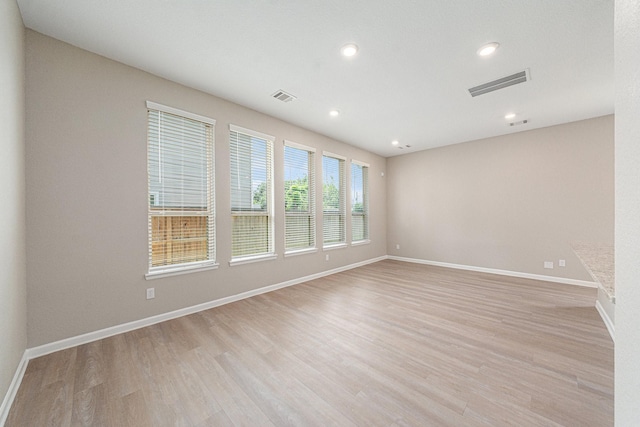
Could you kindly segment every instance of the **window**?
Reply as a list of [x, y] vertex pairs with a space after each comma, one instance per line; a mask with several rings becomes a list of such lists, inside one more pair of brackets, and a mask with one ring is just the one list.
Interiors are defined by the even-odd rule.
[[343, 157], [328, 153], [324, 153], [322, 165], [323, 169], [323, 244], [325, 247], [345, 244], [346, 209], [345, 198], [345, 160]]
[[214, 120], [147, 101], [148, 117], [148, 199], [149, 245], [149, 276], [160, 275], [174, 271], [215, 266], [215, 239], [213, 167]]
[[315, 248], [315, 231], [316, 227], [315, 214], [315, 176], [314, 172], [315, 150], [289, 141], [285, 141], [284, 154], [285, 224], [285, 249], [287, 253], [294, 253]]
[[369, 224], [368, 203], [369, 199], [368, 188], [368, 172], [369, 166], [365, 163], [358, 162], [354, 160], [351, 165], [351, 210], [352, 232], [352, 242], [365, 241], [369, 239]]
[[263, 259], [275, 257], [273, 241], [273, 204], [272, 167], [273, 137], [250, 130], [231, 125], [230, 130], [232, 241], [232, 261]]

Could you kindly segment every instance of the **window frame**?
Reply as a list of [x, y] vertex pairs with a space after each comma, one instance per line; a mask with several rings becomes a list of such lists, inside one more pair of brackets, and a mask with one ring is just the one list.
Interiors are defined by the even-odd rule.
[[286, 176], [283, 176], [284, 180], [284, 188], [285, 192], [284, 197], [285, 206], [284, 210], [285, 222], [284, 232], [285, 252], [285, 257], [317, 252], [317, 224], [316, 201], [316, 187], [315, 183], [316, 179], [316, 149], [311, 147], [288, 140], [283, 140], [283, 175], [285, 175], [286, 162], [287, 160], [286, 155], [287, 147], [307, 152], [307, 159], [308, 167], [307, 172], [308, 188], [307, 192], [309, 205], [306, 213], [310, 218], [311, 225], [309, 239], [313, 241], [313, 245], [302, 248], [287, 248], [287, 216], [299, 217], [304, 215], [289, 213], [286, 208]]
[[[323, 250], [328, 250], [340, 248], [347, 246], [347, 195], [346, 191], [347, 184], [346, 157], [333, 153], [327, 151], [323, 151], [322, 172], [323, 199], [322, 204], [322, 212], [323, 216], [322, 221], [322, 238]], [[342, 217], [341, 224], [340, 222], [342, 235], [340, 241], [326, 243], [326, 236], [325, 221], [327, 214], [324, 203], [325, 192], [325, 176], [324, 159], [325, 157], [340, 161], [338, 165], [339, 180], [340, 188], [338, 189], [339, 201], [339, 208], [337, 215]]]
[[[350, 196], [351, 210], [350, 214], [351, 222], [351, 245], [357, 245], [370, 243], [370, 225], [369, 202], [370, 195], [369, 186], [369, 178], [370, 164], [353, 159], [351, 161], [351, 169]], [[361, 214], [354, 211], [353, 196], [354, 176], [354, 166], [362, 169], [362, 181], [363, 211]], [[354, 240], [354, 216], [363, 217], [364, 223], [364, 236], [362, 239]]]
[[[216, 247], [215, 186], [215, 128], [216, 120], [211, 118], [164, 105], [147, 100], [146, 104], [147, 114], [147, 206], [148, 228], [148, 270], [144, 277], [148, 280], [218, 268]], [[150, 117], [152, 110], [161, 114], [167, 114], [202, 123], [210, 128], [206, 139], [207, 173], [206, 171], [207, 206], [205, 211], [180, 208], [179, 215], [175, 215], [176, 211], [154, 210], [151, 204], [151, 197], [159, 198], [159, 191], [152, 191], [151, 184], [151, 173], [150, 169], [151, 163], [151, 124]], [[207, 228], [206, 232], [207, 244], [207, 259], [199, 261], [153, 266], [153, 217], [175, 217], [177, 216], [203, 216], [207, 218]]]
[[[253, 138], [264, 140], [266, 144], [266, 175], [265, 182], [267, 194], [266, 197], [266, 208], [265, 212], [267, 217], [267, 252], [235, 256], [233, 254], [234, 239], [233, 236], [233, 217], [253, 217], [260, 216], [258, 213], [234, 209], [233, 202], [233, 187], [230, 185], [230, 213], [232, 218], [231, 255], [230, 266], [276, 259], [274, 234], [275, 224], [274, 187], [274, 147], [275, 137], [264, 133], [232, 124], [229, 125], [230, 174], [233, 173], [233, 168], [231, 140], [231, 135], [233, 132]], [[251, 162], [251, 156], [248, 161]], [[232, 181], [231, 174], [230, 181]]]

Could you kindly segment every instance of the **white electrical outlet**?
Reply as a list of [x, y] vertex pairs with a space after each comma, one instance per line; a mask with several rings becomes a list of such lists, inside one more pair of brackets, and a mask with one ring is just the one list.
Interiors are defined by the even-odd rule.
[[328, 255], [330, 254], [326, 254], [325, 259], [327, 261], [329, 261], [330, 256]]
[[146, 299], [154, 299], [155, 297], [155, 288], [147, 288], [146, 291]]
[[399, 250], [400, 249], [400, 245], [398, 244], [396, 244], [396, 249]]
[[553, 262], [547, 261], [545, 261], [544, 264], [544, 268], [547, 269], [553, 269], [554, 267]]
[[566, 263], [564, 259], [560, 259], [558, 265], [560, 267], [566, 267]]

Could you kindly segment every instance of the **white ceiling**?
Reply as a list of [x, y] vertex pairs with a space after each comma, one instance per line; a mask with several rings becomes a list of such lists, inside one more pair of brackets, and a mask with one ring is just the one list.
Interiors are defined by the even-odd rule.
[[[254, 109], [387, 157], [429, 148], [542, 127], [613, 113], [614, 108], [613, 55], [613, 0], [395, 0], [18, 0], [26, 27], [90, 51]], [[529, 67], [532, 81], [474, 98], [466, 89], [517, 72]], [[482, 44], [494, 41], [502, 44], [492, 57], [482, 58], [475, 53]], [[347, 59], [340, 56], [339, 49], [351, 41], [361, 48], [357, 56]], [[299, 98], [286, 104], [270, 96], [281, 88]], [[526, 125], [510, 127], [504, 117], [509, 110], [519, 114], [514, 120], [529, 119]], [[391, 145], [393, 138], [412, 147], [401, 150]], [[341, 110], [338, 118], [328, 116], [331, 109]]]

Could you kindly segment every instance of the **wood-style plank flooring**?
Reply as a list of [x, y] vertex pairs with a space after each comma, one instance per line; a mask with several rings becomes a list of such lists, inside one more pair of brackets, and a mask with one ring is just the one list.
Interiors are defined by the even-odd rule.
[[44, 356], [30, 362], [7, 421], [7, 426], [330, 426], [613, 426], [613, 344], [594, 306], [596, 293], [594, 289], [449, 269], [387, 260]]

